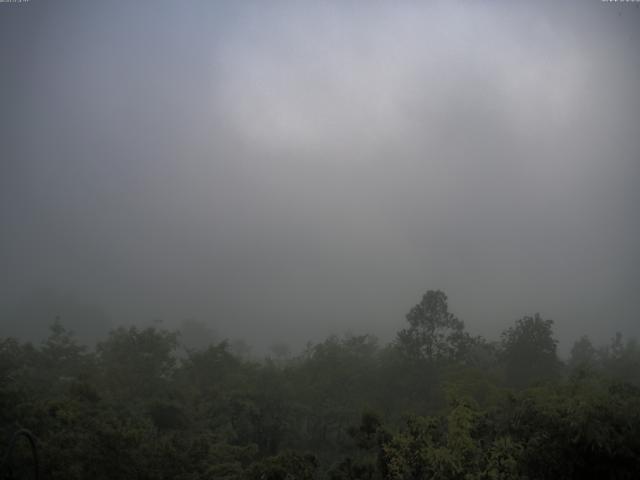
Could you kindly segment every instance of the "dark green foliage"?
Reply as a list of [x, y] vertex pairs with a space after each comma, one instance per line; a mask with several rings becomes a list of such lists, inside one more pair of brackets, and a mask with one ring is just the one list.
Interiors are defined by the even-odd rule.
[[602, 368], [606, 373], [620, 380], [640, 385], [640, 347], [635, 339], [624, 341], [622, 336], [619, 332], [612, 341], [610, 346], [601, 350], [600, 352]]
[[99, 368], [102, 374], [102, 378], [109, 390], [116, 395], [129, 396], [151, 396], [161, 391], [173, 375], [177, 360], [175, 354], [178, 343], [176, 333], [147, 328], [142, 331], [135, 327], [125, 328], [121, 327], [112, 331], [106, 341], [98, 343], [97, 348]]
[[[234, 352], [226, 341], [180, 352], [177, 334], [154, 328], [117, 328], [92, 352], [78, 344], [72, 334], [56, 321], [47, 340], [38, 346], [0, 338], [0, 450], [17, 428], [27, 428], [38, 436], [44, 478], [84, 479], [88, 478], [272, 480], [299, 479], [361, 480], [486, 479], [632, 479], [640, 469], [640, 350], [635, 342], [616, 336], [608, 347], [597, 349], [584, 337], [574, 345], [566, 370], [557, 358], [551, 320], [526, 316], [504, 332], [500, 345], [467, 335], [463, 323], [449, 312], [445, 294], [430, 290], [407, 317], [409, 325], [392, 345], [382, 346], [370, 335], [332, 336], [295, 357], [287, 353], [258, 362]], [[16, 450], [16, 473], [28, 463], [28, 450]]]
[[560, 365], [556, 351], [557, 342], [553, 337], [553, 320], [543, 320], [537, 312], [533, 317], [524, 317], [502, 334], [502, 350], [503, 360], [506, 368], [507, 382], [511, 385], [520, 387], [530, 385], [538, 381], [552, 379], [559, 373]]
[[303, 480], [311, 480], [317, 467], [317, 459], [313, 455], [294, 452], [285, 452], [278, 455], [266, 458], [254, 464], [249, 468], [244, 477], [248, 480], [287, 480], [293, 478]]
[[597, 368], [598, 358], [597, 351], [587, 336], [583, 336], [579, 340], [575, 342], [572, 348], [568, 364], [571, 370], [582, 370], [591, 372]]
[[470, 343], [470, 338], [464, 330], [464, 323], [448, 311], [447, 297], [445, 293], [439, 290], [426, 292], [419, 304], [413, 307], [406, 317], [410, 327], [398, 332], [398, 343], [407, 356], [416, 360], [439, 361], [447, 361], [462, 360]]

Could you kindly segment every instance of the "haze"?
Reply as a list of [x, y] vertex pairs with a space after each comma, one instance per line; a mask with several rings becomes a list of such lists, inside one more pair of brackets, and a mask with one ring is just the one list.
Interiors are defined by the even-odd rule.
[[583, 333], [605, 342], [618, 331], [638, 336], [640, 160], [640, 7], [603, 2], [82, 2], [0, 3], [0, 334], [39, 338], [56, 315], [84, 337], [119, 324], [178, 323], [187, 318], [205, 322], [223, 337], [242, 338], [259, 350], [279, 341], [297, 345], [347, 331], [374, 333], [387, 340], [404, 324], [404, 316], [429, 288], [447, 292], [451, 308], [472, 332], [493, 338], [516, 318], [536, 312], [555, 320], [562, 350]]

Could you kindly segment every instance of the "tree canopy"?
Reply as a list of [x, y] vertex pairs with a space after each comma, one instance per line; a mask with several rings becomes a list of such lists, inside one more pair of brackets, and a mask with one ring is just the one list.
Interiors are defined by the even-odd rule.
[[[503, 332], [499, 343], [467, 335], [463, 322], [450, 312], [444, 292], [429, 290], [407, 316], [408, 326], [387, 346], [371, 335], [332, 336], [299, 352], [257, 360], [244, 355], [226, 341], [182, 350], [178, 333], [154, 327], [117, 327], [93, 350], [83, 347], [59, 321], [53, 324], [49, 337], [38, 346], [8, 338], [0, 339], [0, 453], [15, 430], [26, 427], [38, 438], [43, 478], [86, 479], [136, 478], [141, 479], [313, 480], [532, 479], [635, 479], [640, 468], [640, 350], [635, 341], [616, 335], [609, 345], [595, 347], [585, 336], [576, 342], [566, 365], [558, 357], [552, 322], [537, 315], [521, 318]], [[29, 451], [18, 447], [6, 468], [18, 475], [27, 472]]]
[[420, 302], [412, 308], [406, 316], [409, 327], [398, 332], [398, 343], [408, 357], [419, 360], [434, 361], [449, 361], [460, 360], [466, 352], [470, 342], [469, 336], [465, 331], [464, 323], [449, 311], [446, 294], [439, 290], [430, 290], [425, 293]]

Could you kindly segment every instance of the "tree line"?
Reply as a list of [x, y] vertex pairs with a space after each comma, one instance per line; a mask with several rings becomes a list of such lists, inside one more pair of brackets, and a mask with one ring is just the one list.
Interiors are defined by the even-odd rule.
[[[113, 330], [90, 351], [56, 320], [48, 338], [37, 346], [10, 338], [0, 338], [0, 453], [15, 430], [24, 427], [37, 436], [42, 477], [56, 479], [203, 479], [254, 480], [317, 479], [345, 480], [366, 479], [511, 479], [636, 478], [640, 468], [640, 347], [618, 334], [609, 345], [595, 347], [586, 336], [576, 341], [566, 362], [559, 360], [552, 321], [537, 314], [519, 319], [494, 342], [468, 333], [463, 322], [450, 311], [445, 293], [429, 290], [406, 316], [407, 324], [391, 343], [382, 345], [373, 335], [332, 336], [292, 356], [284, 348], [258, 361], [238, 354], [227, 340], [192, 349], [181, 349], [180, 332], [157, 328], [120, 327]], [[17, 475], [29, 468], [29, 446], [18, 444], [6, 469]]]

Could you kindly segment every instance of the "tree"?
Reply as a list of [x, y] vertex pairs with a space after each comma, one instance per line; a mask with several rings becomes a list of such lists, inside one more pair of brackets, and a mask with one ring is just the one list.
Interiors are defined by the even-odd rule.
[[608, 374], [618, 379], [633, 383], [640, 384], [640, 347], [635, 339], [624, 340], [622, 334], [618, 332], [611, 342], [610, 346], [603, 349], [600, 352], [604, 369], [606, 370]]
[[50, 336], [44, 341], [41, 349], [44, 365], [48, 370], [56, 370], [55, 374], [62, 375], [76, 375], [83, 363], [83, 358], [86, 352], [86, 347], [77, 343], [72, 332], [64, 328], [58, 317], [50, 327]]
[[420, 303], [413, 307], [405, 317], [410, 326], [400, 331], [397, 338], [398, 343], [405, 354], [415, 360], [424, 360], [431, 361], [444, 360], [448, 361], [459, 360], [463, 358], [471, 339], [464, 329], [464, 323], [448, 311], [447, 297], [445, 293], [439, 290], [430, 290], [425, 293]]
[[141, 330], [136, 327], [125, 328], [120, 327], [111, 332], [108, 339], [97, 346], [98, 360], [105, 379], [112, 391], [118, 391], [126, 395], [148, 396], [158, 391], [166, 382], [173, 372], [176, 366], [175, 351], [177, 347], [177, 333], [160, 330], [151, 327]]
[[558, 373], [560, 364], [557, 355], [557, 340], [554, 339], [552, 330], [553, 320], [545, 320], [537, 313], [532, 317], [526, 316], [516, 321], [515, 325], [502, 332], [502, 358], [505, 363], [508, 384], [519, 387], [527, 386], [533, 382], [555, 377]]
[[478, 442], [472, 437], [479, 416], [473, 407], [465, 402], [460, 401], [453, 405], [447, 416], [418, 417], [413, 415], [407, 419], [407, 429], [397, 433], [382, 446], [383, 454], [381, 460], [384, 477], [391, 480], [420, 479], [453, 479], [458, 480], [478, 478], [474, 473], [480, 471], [482, 458]]
[[597, 351], [590, 340], [588, 336], [585, 335], [575, 342], [571, 350], [568, 364], [571, 370], [580, 370], [588, 372], [594, 370], [598, 364]]
[[246, 480], [286, 480], [290, 479], [311, 480], [314, 478], [314, 473], [318, 466], [318, 462], [315, 456], [310, 454], [304, 454], [292, 451], [287, 451], [280, 454], [268, 457], [251, 465], [245, 475]]

